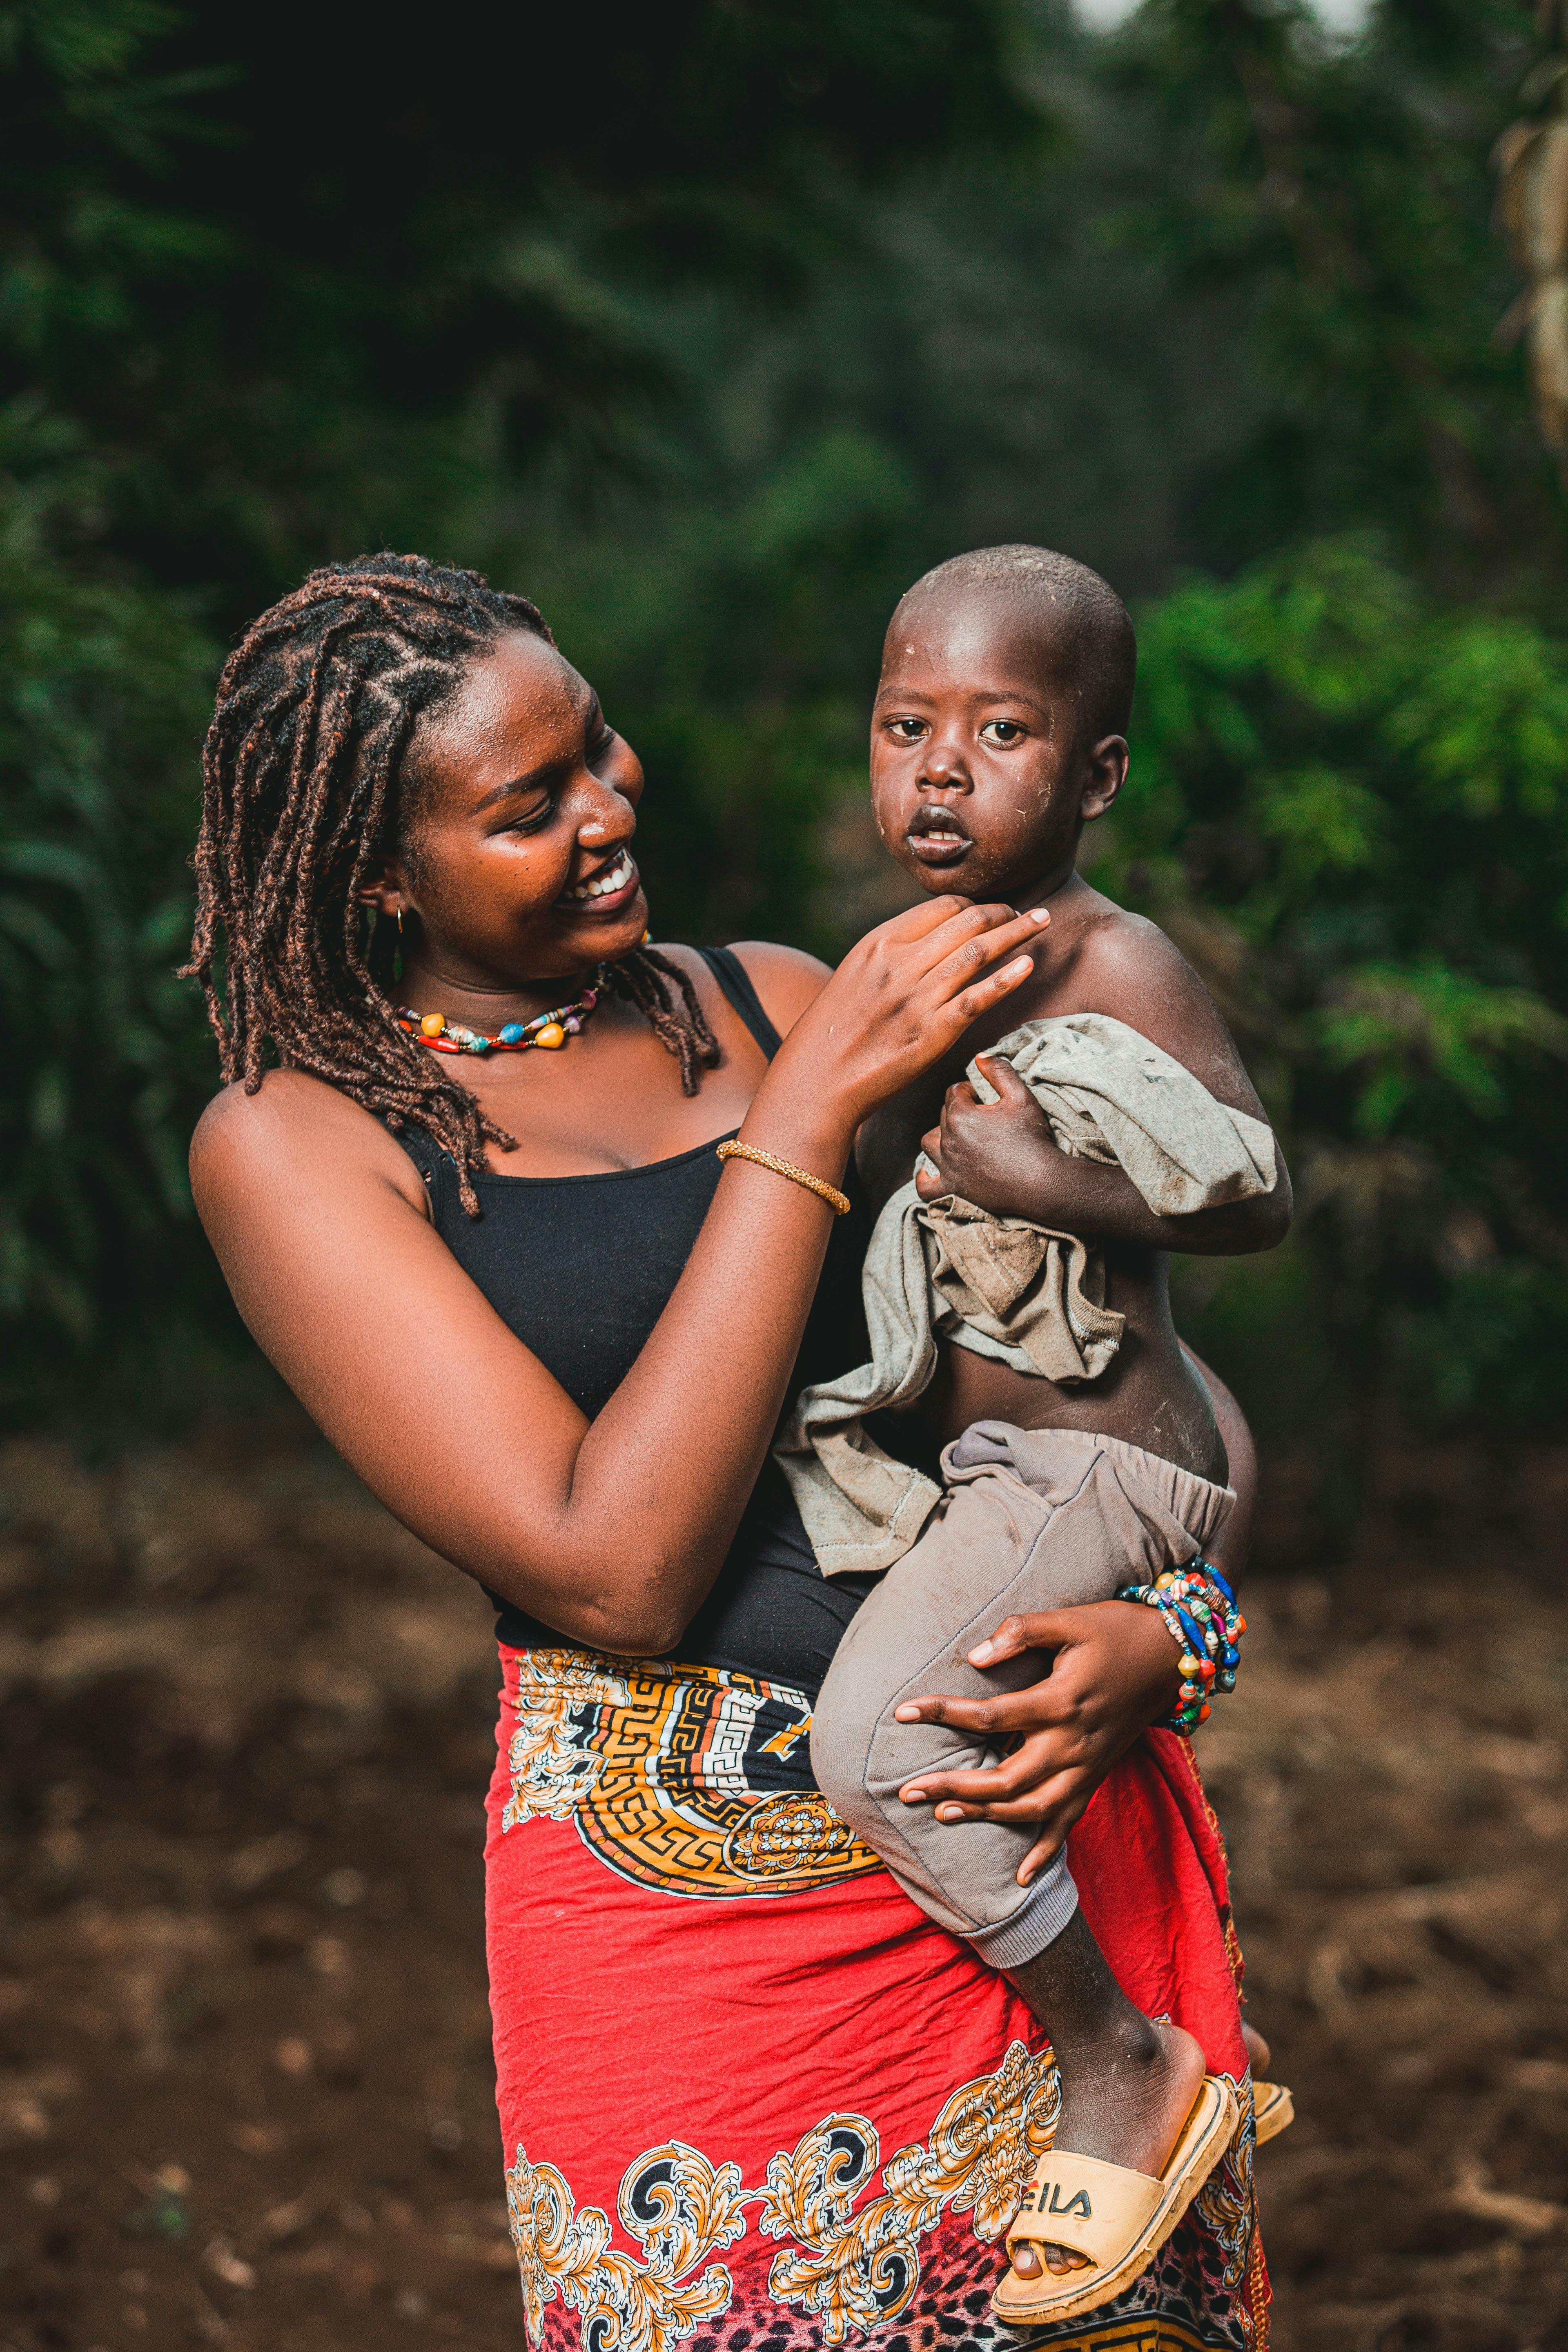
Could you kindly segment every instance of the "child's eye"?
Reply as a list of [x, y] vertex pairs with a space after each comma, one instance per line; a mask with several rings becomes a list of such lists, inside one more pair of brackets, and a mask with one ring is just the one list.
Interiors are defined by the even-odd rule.
[[1003, 719], [998, 719], [987, 723], [981, 730], [982, 739], [1005, 747], [1011, 745], [1023, 738], [1025, 730], [1019, 723]]
[[896, 718], [887, 723], [887, 730], [898, 742], [910, 743], [919, 741], [925, 730], [926, 722], [917, 718]]

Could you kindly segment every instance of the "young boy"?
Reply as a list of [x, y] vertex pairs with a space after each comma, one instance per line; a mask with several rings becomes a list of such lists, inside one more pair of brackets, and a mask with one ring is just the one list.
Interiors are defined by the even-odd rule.
[[[824, 1790], [927, 1908], [1003, 1967], [1049, 2032], [1062, 2074], [1051, 2211], [1072, 2213], [1058, 2242], [1017, 2242], [996, 2306], [1016, 2324], [1097, 2306], [1142, 2268], [1229, 2139], [1236, 2117], [1190, 2034], [1144, 2017], [1121, 1992], [1084, 1922], [1061, 1854], [1042, 1871], [1037, 1825], [952, 1769], [989, 1761], [984, 1738], [950, 1727], [976, 1715], [928, 1694], [994, 1699], [1023, 1643], [987, 1639], [1008, 1614], [1104, 1598], [1183, 1566], [1214, 1544], [1233, 1496], [1210, 1396], [1176, 1339], [1166, 1286], [1169, 1250], [1229, 1255], [1275, 1246], [1289, 1223], [1289, 1181], [1233, 1042], [1205, 987], [1158, 927], [1117, 907], [1075, 870], [1081, 827], [1110, 809], [1124, 781], [1136, 643], [1125, 607], [1098, 574], [1047, 550], [1005, 546], [954, 559], [923, 577], [902, 600], [889, 628], [873, 721], [871, 782], [876, 823], [891, 854], [932, 893], [1049, 909], [1049, 928], [1031, 981], [972, 1030], [946, 1066], [875, 1114], [860, 1139], [860, 1165], [879, 1203], [891, 1200], [924, 1151], [914, 1190], [931, 1210], [926, 1237], [867, 1282], [872, 1332], [889, 1324], [942, 1252], [930, 1238], [940, 1208], [1006, 1221], [1004, 1236], [1039, 1227], [1063, 1253], [1055, 1290], [1079, 1299], [1044, 1353], [1006, 1345], [1007, 1328], [979, 1310], [953, 1341], [952, 1315], [900, 1364], [896, 1405], [917, 1410], [944, 1454], [944, 1490], [889, 1461], [858, 1422], [811, 1457], [811, 1391], [780, 1451], [827, 1571], [873, 1564], [866, 1543], [834, 1560], [817, 1492], [816, 1526], [807, 1493], [826, 1455], [851, 1491], [889, 1493], [873, 1531], [889, 1572], [858, 1615], [821, 1696], [812, 1748]], [[1025, 1024], [1071, 1022], [1074, 1050], [1110, 1052], [1224, 1133], [1240, 1173], [1210, 1189], [1219, 1204], [1158, 1214], [1121, 1163], [1064, 1152], [1031, 1087], [985, 1050]], [[1185, 2164], [1192, 2178], [1150, 2216], [1131, 2205]], [[976, 1055], [991, 1101], [962, 1076]], [[867, 1408], [889, 1401], [888, 1381], [866, 1392]], [[970, 1822], [956, 1839], [935, 1822]]]

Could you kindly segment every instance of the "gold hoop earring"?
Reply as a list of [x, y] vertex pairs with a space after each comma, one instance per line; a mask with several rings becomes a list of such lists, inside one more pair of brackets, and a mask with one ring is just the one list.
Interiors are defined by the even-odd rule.
[[403, 922], [403, 910], [401, 906], [395, 910], [399, 939], [402, 939], [404, 927]]

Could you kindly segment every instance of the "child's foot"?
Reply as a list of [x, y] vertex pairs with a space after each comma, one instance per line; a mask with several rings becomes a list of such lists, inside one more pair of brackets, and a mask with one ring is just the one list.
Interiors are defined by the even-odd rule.
[[[1207, 2069], [1200, 2044], [1183, 2029], [1139, 2017], [1133, 2028], [1118, 2033], [1113, 2042], [1076, 2050], [1070, 2068], [1062, 2067], [1062, 2104], [1053, 2144], [1056, 2149], [1090, 2157], [1156, 2178], [1161, 2176], [1202, 2085]], [[1055, 2244], [1020, 2244], [1012, 2256], [1014, 2271], [1021, 2279], [1038, 2279], [1042, 2263], [1056, 2276], [1087, 2265], [1084, 2255]]]
[[1241, 2027], [1242, 2037], [1247, 2050], [1251, 2072], [1255, 2079], [1268, 2078], [1272, 2051], [1264, 2037], [1245, 2021]]

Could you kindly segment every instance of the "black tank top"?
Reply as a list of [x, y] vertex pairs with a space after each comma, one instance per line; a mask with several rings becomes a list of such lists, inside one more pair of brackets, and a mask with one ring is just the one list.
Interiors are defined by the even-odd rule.
[[[455, 1165], [425, 1135], [408, 1129], [398, 1136], [427, 1183], [435, 1228], [497, 1312], [591, 1419], [600, 1412], [630, 1370], [668, 1302], [711, 1204], [722, 1168], [714, 1149], [722, 1137], [647, 1167], [558, 1179], [475, 1172], [481, 1215], [470, 1219], [460, 1205]], [[771, 1455], [764, 1464], [715, 1586], [670, 1655], [788, 1684], [814, 1696], [847, 1623], [874, 1579], [822, 1576], [787, 1485]], [[837, 1219], [795, 1370], [790, 1392], [864, 1362], [870, 1355], [859, 1281], [873, 1220], [852, 1164], [844, 1182], [853, 1209]], [[781, 1041], [739, 959], [729, 950], [700, 950], [721, 989], [770, 1060]], [[493, 1595], [499, 1640], [516, 1647], [557, 1646], [571, 1638]]]

